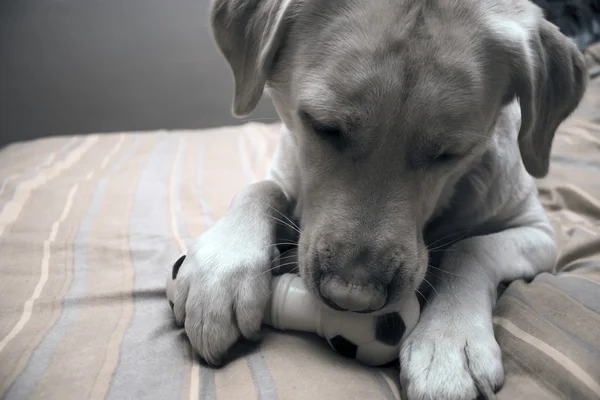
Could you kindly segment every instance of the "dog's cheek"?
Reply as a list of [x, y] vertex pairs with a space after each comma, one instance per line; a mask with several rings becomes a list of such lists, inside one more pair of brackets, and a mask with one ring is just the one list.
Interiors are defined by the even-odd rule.
[[444, 207], [447, 200], [451, 196], [453, 189], [452, 187], [447, 187], [447, 178], [444, 177], [434, 172], [424, 172], [422, 178], [420, 180], [418, 202], [420, 213], [418, 220], [420, 226], [424, 226], [427, 221], [434, 215], [436, 211]]

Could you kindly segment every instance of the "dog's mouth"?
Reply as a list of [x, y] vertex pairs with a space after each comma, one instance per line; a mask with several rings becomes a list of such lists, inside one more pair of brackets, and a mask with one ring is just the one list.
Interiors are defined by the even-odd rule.
[[[323, 282], [329, 279], [326, 271], [322, 268], [318, 262], [318, 257], [314, 256], [309, 258], [316, 259], [311, 263], [307, 262], [308, 257], [303, 257], [301, 250], [298, 255], [298, 261], [299, 273], [310, 293], [323, 304], [329, 308], [336, 311], [347, 311], [360, 314], [372, 314], [376, 315], [384, 313], [391, 309], [396, 308], [399, 302], [406, 297], [408, 293], [414, 293], [420, 286], [422, 282], [416, 282], [416, 277], [408, 277], [401, 274], [400, 269], [396, 271], [391, 280], [385, 287], [380, 287], [376, 295], [385, 296], [383, 301], [369, 297], [364, 303], [369, 305], [363, 307], [359, 305], [341, 301], [339, 303], [327, 296], [328, 292], [323, 290]], [[376, 303], [378, 300], [380, 303], [372, 307], [368, 306]], [[343, 306], [350, 304], [349, 308]], [[355, 286], [362, 286], [359, 283]]]
[[[319, 294], [319, 297], [322, 302], [330, 308], [337, 311], [348, 311], [345, 309], [340, 307], [332, 301]], [[358, 313], [362, 313], [361, 311], [357, 311]]]
[[333, 310], [369, 314], [396, 307], [400, 301], [408, 295], [413, 295], [423, 281], [428, 262], [427, 251], [422, 242], [403, 241], [392, 239], [383, 243], [381, 237], [394, 238], [390, 231], [384, 236], [380, 235], [379, 240], [353, 240], [345, 227], [318, 229], [310, 224], [294, 232], [293, 236], [283, 240], [280, 248], [282, 265], [293, 266], [300, 275], [310, 293], [323, 304]]

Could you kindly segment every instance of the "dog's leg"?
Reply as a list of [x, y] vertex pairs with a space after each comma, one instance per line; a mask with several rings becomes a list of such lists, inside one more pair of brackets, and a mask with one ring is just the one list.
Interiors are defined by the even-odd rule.
[[293, 154], [286, 158], [286, 169], [281, 168], [275, 163], [267, 180], [251, 185], [243, 190], [236, 196], [227, 212], [218, 222], [195, 241], [178, 273], [176, 290], [174, 298], [174, 310], [177, 323], [183, 325], [193, 347], [205, 361], [214, 365], [221, 364], [227, 351], [241, 337], [253, 339], [258, 337], [266, 303], [270, 294], [271, 270], [276, 267], [279, 254], [276, 244], [278, 224], [291, 224], [287, 216], [290, 206], [290, 191], [283, 187], [289, 185], [281, 171], [290, 171]]
[[401, 384], [407, 399], [473, 399], [480, 395], [484, 398], [494, 398], [494, 393], [502, 384], [504, 377], [500, 348], [495, 339], [492, 324], [492, 310], [495, 304], [498, 284], [519, 279], [531, 279], [540, 272], [551, 269], [556, 261], [556, 247], [552, 228], [545, 218], [539, 205], [533, 202], [530, 215], [537, 216], [538, 221], [524, 225], [488, 235], [469, 238], [452, 246], [444, 257], [441, 267], [444, 271], [434, 271], [439, 278], [424, 309], [417, 326], [403, 345], [401, 352]]

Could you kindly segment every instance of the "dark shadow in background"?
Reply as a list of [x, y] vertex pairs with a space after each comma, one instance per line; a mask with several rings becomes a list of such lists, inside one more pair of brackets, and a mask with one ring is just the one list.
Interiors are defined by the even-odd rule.
[[[0, 0], [0, 146], [9, 142], [53, 135], [64, 135], [97, 132], [211, 127], [244, 122], [232, 117], [230, 113], [233, 89], [232, 77], [228, 66], [216, 47], [209, 28], [208, 0]], [[260, 105], [250, 118], [275, 118], [276, 114], [267, 98], [263, 98]]]

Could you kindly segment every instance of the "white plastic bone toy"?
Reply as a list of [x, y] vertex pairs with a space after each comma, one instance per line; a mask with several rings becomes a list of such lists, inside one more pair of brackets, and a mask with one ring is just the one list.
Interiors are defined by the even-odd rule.
[[[320, 302], [307, 290], [302, 279], [298, 275], [290, 273], [272, 277], [272, 295], [267, 304], [263, 322], [276, 329], [301, 331], [315, 333], [326, 339], [332, 348], [343, 356], [354, 359], [363, 364], [371, 366], [379, 366], [387, 364], [398, 358], [401, 343], [413, 329], [417, 323], [421, 307], [415, 294], [411, 294], [398, 303], [396, 308], [386, 313], [364, 314], [333, 310]], [[173, 266], [167, 278], [166, 293], [172, 308], [177, 273], [186, 256], [185, 251]]]

